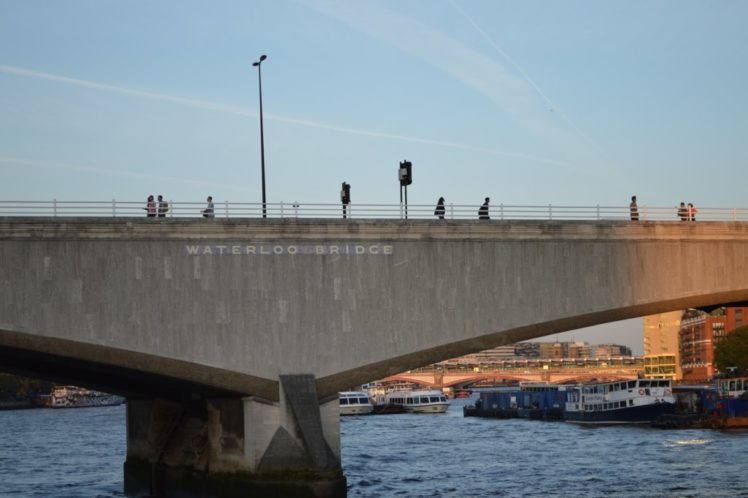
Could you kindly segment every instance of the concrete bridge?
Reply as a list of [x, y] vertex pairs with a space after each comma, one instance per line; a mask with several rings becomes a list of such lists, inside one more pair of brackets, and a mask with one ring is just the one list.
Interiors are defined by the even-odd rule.
[[0, 360], [5, 370], [101, 388], [128, 396], [128, 444], [125, 474], [126, 492], [205, 489], [214, 495], [231, 496], [234, 491], [265, 493], [270, 488], [284, 496], [304, 489], [316, 496], [345, 496], [345, 479], [341, 471], [337, 392], [351, 386], [479, 350], [587, 326], [671, 310], [748, 300], [748, 222], [503, 221], [245, 220], [0, 218]]

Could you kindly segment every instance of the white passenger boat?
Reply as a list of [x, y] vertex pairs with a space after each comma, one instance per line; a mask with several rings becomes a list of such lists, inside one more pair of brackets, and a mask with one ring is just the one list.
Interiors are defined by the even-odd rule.
[[386, 394], [385, 401], [386, 405], [402, 406], [405, 411], [413, 413], [445, 413], [449, 407], [449, 403], [445, 395], [440, 390], [410, 390], [408, 391], [393, 391]]
[[570, 422], [592, 424], [615, 424], [648, 423], [660, 416], [674, 411], [675, 403], [670, 379], [639, 379], [625, 381], [582, 384], [568, 388], [564, 414], [564, 419]]
[[340, 392], [339, 397], [340, 415], [361, 415], [370, 414], [374, 408], [366, 392], [360, 391], [347, 391], [345, 392]]
[[82, 388], [75, 386], [55, 386], [52, 391], [50, 405], [53, 408], [75, 408], [88, 407], [111, 406], [119, 405], [125, 402], [124, 397], [93, 390]]

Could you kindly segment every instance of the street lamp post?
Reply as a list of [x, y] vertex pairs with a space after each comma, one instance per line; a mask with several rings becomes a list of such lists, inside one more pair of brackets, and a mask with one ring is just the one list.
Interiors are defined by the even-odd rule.
[[264, 140], [263, 117], [262, 95], [261, 78], [261, 63], [268, 57], [265, 55], [261, 55], [258, 61], [257, 61], [252, 64], [258, 68], [259, 95], [260, 123], [261, 153], [261, 169], [262, 191], [262, 206], [263, 218], [266, 218], [266, 193], [265, 174], [264, 151]]

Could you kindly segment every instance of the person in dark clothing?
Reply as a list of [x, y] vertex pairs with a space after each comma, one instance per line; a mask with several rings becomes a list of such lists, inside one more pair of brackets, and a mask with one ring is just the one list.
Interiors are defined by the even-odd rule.
[[633, 221], [638, 221], [639, 219], [639, 215], [636, 196], [635, 195], [631, 197], [630, 210], [630, 219]]
[[481, 206], [479, 210], [479, 219], [484, 220], [488, 220], [490, 219], [489, 212], [489, 204], [490, 198], [486, 197], [484, 202]]
[[677, 213], [681, 221], [687, 221], [688, 219], [688, 211], [686, 207], [685, 202], [681, 202], [679, 206], [678, 211]]
[[444, 219], [445, 217], [445, 201], [444, 197], [440, 197], [438, 200], [434, 213], [435, 217], [436, 216], [440, 219]]
[[162, 195], [158, 195], [157, 200], [158, 198], [158, 217], [165, 217], [167, 212], [168, 212], [169, 208], [168, 202], [164, 201]]
[[202, 212], [203, 217], [208, 218], [214, 218], [215, 214], [214, 209], [214, 205], [212, 196], [208, 196], [207, 199], [207, 205], [205, 209]]

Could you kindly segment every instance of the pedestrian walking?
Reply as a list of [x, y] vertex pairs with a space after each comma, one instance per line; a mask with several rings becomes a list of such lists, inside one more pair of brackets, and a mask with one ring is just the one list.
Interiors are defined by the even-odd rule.
[[636, 196], [635, 195], [631, 197], [630, 210], [630, 219], [633, 221], [638, 221], [639, 219], [639, 215]]
[[681, 202], [678, 208], [677, 214], [681, 221], [687, 221], [688, 219], [688, 210], [685, 204], [685, 202]]
[[444, 197], [440, 197], [438, 200], [434, 213], [434, 215], [443, 220], [445, 217], [445, 201]]
[[155, 200], [153, 195], [149, 195], [147, 199], [147, 204], [145, 209], [147, 213], [146, 217], [155, 217], [157, 209]]
[[169, 209], [169, 205], [168, 202], [164, 201], [163, 196], [159, 194], [157, 198], [158, 202], [158, 217], [165, 217]]
[[484, 220], [488, 220], [490, 219], [489, 212], [489, 206], [490, 198], [486, 197], [484, 202], [479, 209], [479, 219]]
[[214, 218], [215, 214], [214, 213], [214, 205], [212, 196], [208, 196], [207, 199], [207, 206], [202, 212], [203, 217], [208, 218]]
[[694, 203], [688, 203], [687, 209], [688, 219], [690, 221], [696, 221], [695, 215], [696, 217], [697, 210], [693, 204]]

